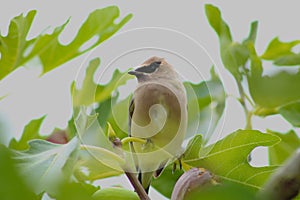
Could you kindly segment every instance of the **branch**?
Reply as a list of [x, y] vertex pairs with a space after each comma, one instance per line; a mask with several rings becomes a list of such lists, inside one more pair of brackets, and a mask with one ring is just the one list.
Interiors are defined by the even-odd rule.
[[262, 199], [283, 200], [289, 200], [298, 195], [300, 188], [300, 147], [289, 160], [273, 175], [265, 185], [263, 189], [263, 190], [260, 191], [259, 196]]
[[150, 200], [150, 199], [145, 190], [135, 175], [135, 174], [128, 172], [125, 171], [125, 173], [127, 177], [131, 183], [135, 190], [135, 191], [138, 195], [141, 200]]

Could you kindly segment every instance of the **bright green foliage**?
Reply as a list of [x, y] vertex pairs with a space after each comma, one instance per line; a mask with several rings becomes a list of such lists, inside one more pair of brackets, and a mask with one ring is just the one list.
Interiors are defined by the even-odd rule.
[[[69, 44], [65, 45], [61, 44], [58, 39], [60, 35], [65, 28], [69, 21], [69, 20], [62, 25], [55, 28], [53, 32], [49, 34], [40, 35], [30, 40], [26, 40], [34, 18], [37, 11], [31, 11], [25, 16], [21, 15], [16, 17], [11, 21], [8, 34], [7, 36], [0, 36], [0, 50], [1, 54], [0, 67], [0, 80], [17, 68], [26, 64], [34, 57], [38, 57], [42, 65], [43, 73], [45, 73], [88, 51], [95, 47], [111, 36], [123, 26], [132, 16], [128, 15], [117, 24], [113, 23], [119, 16], [119, 9], [115, 6], [111, 6], [103, 9], [98, 9], [91, 13], [81, 27], [80, 27], [76, 36]], [[90, 46], [84, 48], [84, 44], [88, 42], [95, 37], [97, 37]]]
[[300, 140], [299, 138], [293, 130], [292, 130], [287, 133], [280, 133], [272, 131], [268, 131], [271, 133], [281, 138], [281, 139], [280, 143], [277, 144], [269, 147], [269, 160], [271, 165], [279, 165], [283, 164], [285, 160], [289, 158], [297, 149], [300, 145]]
[[238, 183], [229, 182], [225, 181], [225, 182], [221, 184], [214, 187], [210, 187], [202, 188], [199, 190], [194, 190], [188, 194], [185, 198], [185, 200], [201, 200], [199, 199], [208, 200], [242, 200], [240, 199], [247, 200], [253, 200], [257, 199], [256, 194], [253, 190]]
[[[205, 5], [205, 10], [208, 21], [217, 34], [219, 38], [220, 46], [220, 52], [223, 64], [224, 64], [225, 68], [229, 70], [232, 75], [234, 76], [237, 81], [241, 81], [242, 77], [241, 68], [243, 68], [247, 61], [249, 57], [249, 53], [247, 47], [243, 44], [233, 41], [232, 38], [229, 26], [222, 18], [220, 10], [216, 7], [212, 5]], [[253, 22], [251, 26], [250, 32], [248, 38], [243, 42], [245, 43], [249, 41], [255, 41], [256, 37], [257, 29], [257, 22]]]
[[115, 71], [111, 79], [108, 84], [104, 85], [99, 85], [94, 82], [94, 75], [100, 63], [100, 59], [98, 58], [94, 58], [96, 59], [91, 60], [86, 70], [86, 74], [81, 88], [76, 90], [75, 86], [75, 82], [74, 81], [72, 86], [73, 90], [73, 105], [74, 107], [81, 106], [83, 105], [88, 106], [93, 103], [98, 103], [106, 100], [110, 98], [113, 91], [118, 87], [125, 84], [127, 81], [133, 77], [126, 73], [122, 73], [118, 70]]
[[275, 37], [270, 43], [265, 51], [261, 57], [264, 59], [269, 60], [275, 60], [279, 59], [284, 56], [289, 56], [294, 54], [291, 49], [300, 43], [300, 40], [298, 40], [290, 42], [284, 42], [280, 41], [278, 37]]
[[186, 138], [193, 136], [195, 134], [203, 134], [205, 142], [209, 139], [221, 117], [223, 113], [225, 106], [226, 94], [223, 85], [221, 81], [215, 72], [213, 67], [211, 70], [211, 79], [206, 81], [201, 82], [198, 84], [194, 84], [187, 82], [184, 83], [187, 92], [188, 102], [188, 128]]
[[0, 189], [1, 199], [6, 200], [18, 199], [31, 200], [36, 200], [38, 199], [25, 183], [23, 179], [19, 176], [19, 170], [16, 168], [14, 160], [10, 151], [6, 146], [0, 145], [0, 161], [1, 159], [0, 166]]
[[289, 104], [280, 108], [278, 112], [288, 121], [294, 126], [296, 127], [300, 127], [300, 101], [297, 102]]
[[184, 158], [184, 162], [195, 167], [202, 167], [207, 169], [219, 177], [228, 181], [238, 183], [245, 186], [256, 189], [260, 189], [269, 176], [277, 167], [252, 167], [248, 162], [248, 157], [253, 149], [259, 146], [271, 146], [279, 142], [280, 138], [274, 135], [270, 134], [264, 134], [258, 131], [250, 130], [239, 130], [235, 132], [218, 141], [214, 144], [208, 146], [201, 149], [199, 153], [199, 158], [195, 159], [185, 160]]
[[134, 192], [129, 190], [124, 189], [124, 188], [115, 187], [113, 188], [108, 188], [102, 189], [96, 192], [93, 196], [94, 199], [97, 200], [110, 200], [114, 199], [123, 200], [139, 200], [139, 199], [138, 195]]
[[199, 154], [202, 147], [202, 143], [203, 143], [202, 139], [202, 135], [195, 135], [189, 142], [184, 153], [184, 159], [186, 160], [190, 160], [199, 158]]
[[33, 189], [36, 194], [38, 194], [45, 191], [51, 194], [56, 193], [58, 184], [67, 179], [68, 179], [72, 172], [73, 164], [76, 160], [77, 155], [76, 152], [78, 148], [78, 141], [76, 137], [68, 143], [64, 145], [55, 144], [48, 142], [44, 140], [31, 140], [29, 143], [30, 148], [26, 151], [14, 151], [14, 158], [17, 162], [18, 170], [26, 180], [29, 185]]
[[153, 179], [151, 186], [153, 187], [158, 191], [165, 196], [165, 197], [170, 198], [174, 187], [178, 179], [183, 173], [183, 171], [178, 169], [173, 172], [173, 170], [172, 165], [164, 169], [163, 173], [156, 179]]
[[68, 183], [70, 182], [64, 182], [64, 183], [60, 185], [60, 189], [58, 193], [55, 195], [55, 199], [58, 200], [65, 200], [69, 199], [76, 200], [94, 200], [93, 195], [98, 189], [99, 191], [99, 185], [98, 187], [82, 182], [78, 183], [74, 182]]
[[41, 117], [41, 118], [30, 121], [25, 127], [20, 140], [18, 141], [14, 138], [10, 141], [9, 148], [17, 150], [24, 150], [28, 148], [29, 147], [28, 143], [30, 140], [37, 139], [43, 139], [44, 137], [40, 135], [39, 130], [43, 121], [44, 121], [45, 117], [46, 116]]

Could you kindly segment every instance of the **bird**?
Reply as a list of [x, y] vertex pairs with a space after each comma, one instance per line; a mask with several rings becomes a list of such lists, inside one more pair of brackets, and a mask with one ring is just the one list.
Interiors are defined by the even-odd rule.
[[145, 143], [135, 142], [131, 142], [131, 152], [133, 155], [138, 178], [144, 189], [148, 193], [153, 175], [156, 178], [161, 174], [165, 166], [173, 159], [181, 155], [183, 151], [182, 144], [186, 133], [188, 116], [187, 111], [187, 97], [185, 88], [180, 78], [179, 74], [175, 71], [174, 67], [167, 62], [164, 58], [154, 56], [148, 59], [135, 69], [128, 72], [130, 75], [134, 75], [137, 79], [138, 84], [133, 93], [132, 99], [129, 106], [129, 137], [144, 139]]

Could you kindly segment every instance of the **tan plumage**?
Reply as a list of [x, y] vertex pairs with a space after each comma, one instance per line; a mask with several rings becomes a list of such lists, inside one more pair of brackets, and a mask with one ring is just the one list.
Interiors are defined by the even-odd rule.
[[132, 144], [132, 150], [135, 154], [137, 167], [140, 173], [139, 178], [143, 186], [147, 191], [151, 182], [151, 178], [155, 170], [158, 176], [167, 161], [181, 154], [181, 145], [185, 135], [187, 123], [187, 100], [184, 86], [180, 80], [178, 75], [171, 65], [166, 62], [164, 58], [152, 57], [143, 63], [140, 67], [128, 73], [136, 76], [138, 80], [138, 85], [133, 95], [133, 99], [129, 109], [129, 114], [130, 136], [148, 140], [147, 144], [135, 143]]

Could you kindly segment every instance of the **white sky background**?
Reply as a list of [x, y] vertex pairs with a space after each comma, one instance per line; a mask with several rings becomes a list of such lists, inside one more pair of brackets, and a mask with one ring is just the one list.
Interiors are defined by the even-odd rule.
[[[219, 54], [219, 48], [217, 36], [207, 22], [204, 12], [204, 3], [212, 3], [221, 9], [224, 18], [229, 24], [235, 40], [240, 41], [248, 35], [250, 21], [259, 20], [259, 28], [257, 40], [257, 50], [260, 55], [271, 39], [277, 36], [284, 41], [288, 41], [300, 38], [300, 26], [298, 21], [300, 17], [299, 2], [295, 1], [238, 1], [176, 1], [171, 0], [165, 1], [154, 0], [150, 1], [106, 1], [102, 0], [76, 1], [33, 1], [29, 0], [25, 2], [12, 0], [1, 3], [0, 12], [0, 27], [1, 33], [6, 35], [9, 22], [13, 17], [33, 9], [38, 11], [29, 36], [34, 36], [50, 26], [50, 30], [66, 21], [71, 15], [71, 20], [60, 38], [62, 43], [67, 43], [72, 40], [78, 29], [91, 11], [110, 5], [118, 5], [121, 11], [121, 17], [131, 12], [134, 16], [118, 33], [137, 28], [150, 27], [160, 27], [172, 29], [179, 31], [191, 37], [204, 47], [216, 65], [224, 82], [225, 88], [230, 95], [237, 96], [237, 89], [233, 79], [227, 71], [223, 69]], [[82, 56], [39, 78], [40, 69], [32, 67], [18, 69], [0, 82], [0, 96], [9, 94], [4, 100], [0, 101], [0, 116], [5, 125], [4, 127], [8, 135], [19, 137], [25, 124], [34, 118], [39, 118], [47, 113], [46, 119], [43, 124], [41, 132], [48, 135], [54, 127], [64, 128], [72, 112], [70, 92], [70, 86], [86, 56]], [[234, 98], [228, 98], [226, 112], [222, 134], [229, 133], [239, 128], [243, 128], [245, 123], [243, 110]], [[137, 47], [137, 41], [127, 41], [128, 45], [112, 43], [116, 40], [102, 44], [89, 59], [98, 56], [103, 60], [101, 65], [105, 66], [119, 54]], [[275, 116], [264, 119], [253, 117], [253, 127], [263, 131], [270, 127], [274, 130], [285, 132], [292, 127], [279, 117]], [[198, 59], [193, 50], [200, 48], [191, 46], [191, 50], [184, 50], [186, 54], [190, 52], [194, 55], [184, 55], [200, 66], [199, 71], [203, 70], [204, 78], [208, 78], [206, 74], [210, 66], [205, 60]], [[136, 60], [127, 60], [121, 70], [135, 66], [148, 58], [140, 58]], [[265, 164], [266, 151], [259, 151], [260, 156], [253, 156], [255, 165]], [[128, 186], [126, 179], [117, 177], [112, 180], [104, 181], [106, 186], [122, 183]], [[185, 79], [193, 78], [193, 71], [183, 70]], [[184, 39], [182, 44], [173, 44], [183, 51]], [[153, 197], [157, 194], [151, 193]]]

